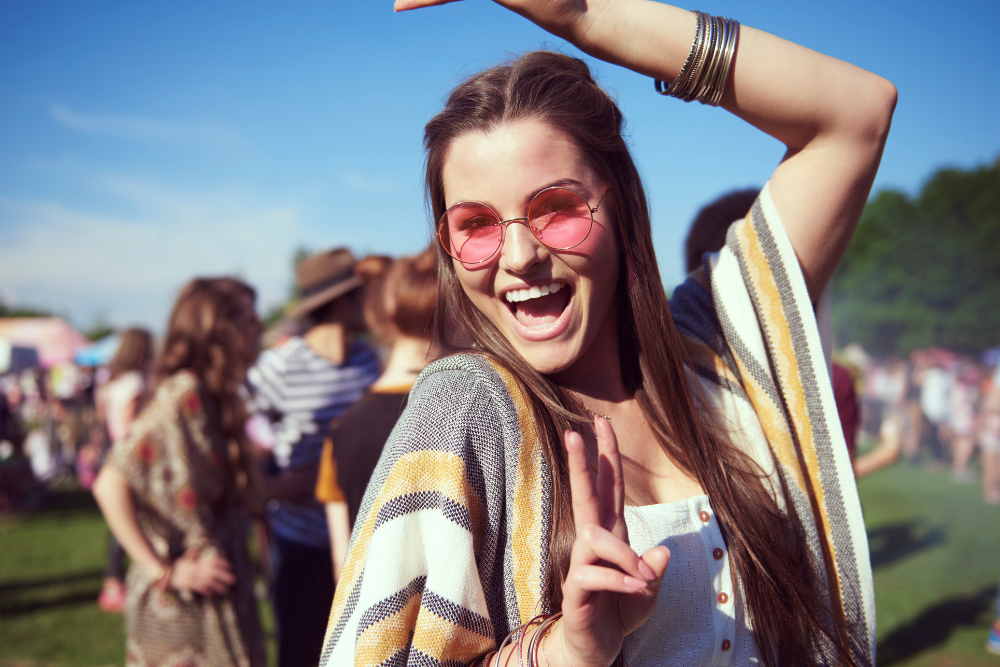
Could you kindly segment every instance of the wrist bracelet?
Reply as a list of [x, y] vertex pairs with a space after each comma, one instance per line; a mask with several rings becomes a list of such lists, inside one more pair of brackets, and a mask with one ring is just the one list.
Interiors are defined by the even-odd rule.
[[173, 571], [173, 562], [165, 565], [162, 565], [155, 570], [154, 587], [161, 592], [165, 592], [169, 586], [169, 582]]
[[712, 106], [718, 106], [721, 101], [738, 44], [739, 34], [739, 24], [736, 20], [711, 16], [703, 12], [695, 11], [697, 19], [695, 35], [689, 54], [673, 83], [669, 85], [658, 79], [654, 80], [654, 87], [659, 94], [680, 98], [686, 102], [697, 101]]
[[[562, 612], [560, 611], [546, 618], [541, 624], [529, 643], [528, 652], [529, 667], [539, 667], [538, 655], [539, 648], [543, 643], [547, 633], [558, 619], [562, 617]], [[542, 656], [544, 660], [545, 667], [549, 667], [549, 663], [542, 647]]]

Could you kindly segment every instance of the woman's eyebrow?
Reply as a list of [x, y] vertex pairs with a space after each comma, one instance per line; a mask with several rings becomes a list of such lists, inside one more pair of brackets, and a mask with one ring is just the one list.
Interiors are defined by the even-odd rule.
[[551, 182], [527, 194], [524, 200], [524, 204], [525, 208], [529, 205], [531, 200], [541, 192], [549, 188], [556, 187], [564, 187], [569, 188], [581, 194], [589, 193], [589, 189], [580, 181], [570, 178], [563, 178]]

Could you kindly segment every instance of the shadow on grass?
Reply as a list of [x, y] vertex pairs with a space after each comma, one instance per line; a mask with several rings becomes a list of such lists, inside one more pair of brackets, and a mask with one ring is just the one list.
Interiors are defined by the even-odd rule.
[[43, 600], [34, 600], [16, 603], [10, 605], [0, 604], [0, 618], [10, 616], [17, 616], [39, 611], [82, 604], [96, 605], [97, 598], [100, 591], [100, 586], [91, 590], [71, 593], [55, 598]]
[[65, 584], [86, 580], [95, 579], [102, 579], [104, 574], [101, 570], [93, 570], [89, 571], [76, 573], [53, 577], [25, 580], [16, 580], [0, 583], [0, 604], [1, 606], [5, 595], [13, 591], [19, 591], [27, 589], [40, 588]]
[[74, 490], [51, 492], [45, 495], [40, 509], [34, 513], [52, 513], [77, 512], [100, 512], [92, 493], [88, 490], [78, 489]]
[[947, 535], [942, 527], [926, 528], [917, 521], [907, 521], [879, 527], [868, 531], [868, 535], [871, 565], [873, 570], [904, 559], [928, 547], [945, 544]]
[[[6, 582], [0, 585], [0, 617], [20, 615], [48, 609], [79, 604], [84, 602], [94, 604], [101, 587], [104, 574], [100, 569], [91, 571], [39, 579]], [[70, 585], [71, 589], [53, 597], [34, 597], [46, 589]], [[92, 586], [88, 586], [82, 590], [80, 585], [74, 585], [83, 582], [92, 582]], [[26, 593], [30, 599], [21, 599]]]
[[[980, 616], [992, 608], [997, 592], [997, 586], [993, 585], [984, 588], [968, 597], [953, 598], [942, 601], [926, 609], [917, 617], [908, 623], [899, 627], [878, 643], [877, 650], [877, 663], [882, 667], [904, 661], [916, 655], [946, 642], [955, 630], [963, 626], [969, 627], [982, 625], [978, 620]], [[983, 641], [987, 636], [984, 627]]]

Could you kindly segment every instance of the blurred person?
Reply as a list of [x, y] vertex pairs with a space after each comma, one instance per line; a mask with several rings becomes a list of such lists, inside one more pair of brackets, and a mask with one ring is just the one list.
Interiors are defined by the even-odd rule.
[[[110, 448], [125, 440], [132, 422], [139, 413], [147, 386], [147, 377], [153, 356], [153, 340], [150, 332], [140, 328], [131, 328], [122, 332], [118, 348], [109, 365], [109, 379], [101, 389], [98, 399], [102, 414], [101, 427], [106, 430]], [[125, 570], [124, 551], [113, 533], [109, 536], [107, 562], [103, 587], [98, 599], [99, 607], [104, 611], [123, 614], [126, 600], [124, 578]], [[107, 452], [100, 452], [96, 455], [103, 459]]]
[[[860, 455], [856, 453], [856, 442], [860, 424], [861, 405], [858, 400], [856, 388], [858, 381], [856, 373], [860, 372], [852, 364], [845, 365], [835, 361], [833, 365], [833, 379], [834, 395], [847, 447], [850, 454], [855, 477], [860, 478], [895, 463], [898, 458], [900, 449], [898, 416], [887, 410], [879, 411], [884, 414], [879, 426], [875, 448]], [[879, 367], [874, 364], [870, 364], [869, 371]]]
[[247, 549], [248, 505], [255, 505], [254, 469], [243, 429], [246, 413], [241, 387], [247, 370], [257, 356], [261, 328], [255, 310], [255, 290], [239, 280], [228, 278], [198, 278], [188, 283], [181, 291], [172, 311], [161, 351], [154, 364], [154, 393], [123, 439], [115, 443], [95, 483], [93, 492], [110, 527], [132, 561], [127, 580], [127, 666], [134, 667], [169, 665], [238, 666], [263, 667], [267, 662], [253, 587], [254, 572]]
[[984, 500], [989, 504], [1000, 505], [1000, 364], [998, 364], [991, 375], [985, 379], [982, 385], [982, 396], [978, 418], [978, 439], [982, 456]]
[[949, 440], [949, 428], [948, 421], [949, 409], [948, 400], [951, 384], [951, 378], [948, 372], [943, 368], [938, 360], [928, 357], [927, 363], [921, 375], [920, 392], [920, 405], [923, 415], [930, 427], [925, 431], [931, 454], [931, 465], [938, 466], [944, 464], [944, 449]]
[[705, 254], [717, 252], [725, 245], [727, 231], [732, 223], [746, 216], [760, 192], [760, 187], [741, 190], [735, 190], [722, 195], [699, 210], [689, 230], [685, 243], [685, 265], [687, 273], [691, 273], [701, 266]]
[[317, 664], [334, 590], [331, 563], [330, 537], [323, 505], [313, 497], [322, 450], [330, 422], [361, 397], [379, 374], [379, 360], [375, 350], [358, 335], [364, 331], [362, 279], [356, 274], [354, 257], [347, 249], [339, 248], [309, 256], [296, 267], [296, 278], [302, 297], [295, 314], [308, 328], [302, 336], [293, 336], [277, 347], [265, 351], [247, 376], [254, 391], [255, 409], [271, 416], [274, 423], [273, 474], [266, 477], [269, 516], [273, 533], [272, 563], [274, 568], [273, 595], [280, 667], [297, 667]]
[[855, 386], [856, 382], [855, 376], [843, 365], [835, 361], [832, 365], [832, 379], [834, 396], [846, 445], [852, 460], [855, 454], [857, 436], [860, 425], [861, 411]]
[[952, 474], [955, 481], [968, 482], [975, 481], [975, 474], [968, 470], [968, 464], [974, 452], [977, 441], [977, 410], [979, 402], [982, 377], [976, 365], [966, 359], [956, 370], [948, 397], [948, 421], [952, 459]]
[[927, 359], [921, 350], [915, 350], [911, 353], [907, 369], [907, 379], [905, 399], [905, 412], [907, 419], [907, 428], [902, 438], [902, 452], [908, 462], [915, 463], [919, 460], [921, 446], [927, 431], [928, 424], [923, 412], [920, 401], [922, 390], [923, 374], [926, 369]]
[[334, 578], [338, 579], [363, 496], [386, 441], [406, 405], [407, 397], [418, 375], [428, 363], [431, 343], [431, 323], [437, 298], [437, 271], [435, 251], [432, 246], [417, 255], [398, 259], [372, 280], [371, 286], [366, 288], [365, 320], [380, 344], [387, 346], [390, 350], [384, 371], [359, 401], [346, 410], [334, 421], [324, 448], [315, 492], [317, 499], [325, 504], [331, 538]]

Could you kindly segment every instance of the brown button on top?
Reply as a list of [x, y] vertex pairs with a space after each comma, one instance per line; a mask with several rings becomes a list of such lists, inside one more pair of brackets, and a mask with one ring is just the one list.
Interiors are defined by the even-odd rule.
[[718, 594], [718, 600], [720, 604], [724, 604], [728, 602], [728, 595], [724, 592], [722, 592]]
[[721, 647], [722, 651], [726, 651], [730, 649], [731, 645], [731, 642], [727, 639], [722, 642], [722, 643]]
[[715, 560], [719, 560], [723, 558], [724, 553], [722, 549], [720, 548], [715, 548], [712, 553], [713, 556]]
[[699, 517], [703, 522], [708, 523], [710, 519], [710, 516], [708, 512], [703, 510], [699, 513]]

